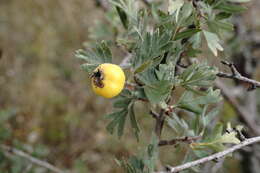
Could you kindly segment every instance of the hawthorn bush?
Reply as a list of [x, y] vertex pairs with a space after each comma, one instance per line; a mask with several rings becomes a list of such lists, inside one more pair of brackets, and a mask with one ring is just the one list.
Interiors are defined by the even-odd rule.
[[[249, 81], [243, 80], [233, 64], [226, 61], [226, 56], [224, 46], [225, 41], [232, 39], [233, 33], [232, 15], [243, 12], [246, 8], [241, 4], [249, 0], [181, 0], [155, 1], [111, 0], [109, 6], [99, 1], [107, 13], [107, 18], [111, 26], [100, 24], [92, 29], [92, 39], [101, 41], [96, 44], [88, 44], [87, 49], [77, 51], [75, 56], [87, 62], [81, 65], [82, 69], [91, 74], [96, 67], [103, 63], [115, 63], [113, 55], [111, 50], [121, 49], [123, 53], [120, 64], [127, 75], [127, 80], [124, 91], [113, 100], [114, 112], [105, 116], [110, 121], [106, 127], [108, 132], [112, 134], [116, 133], [119, 138], [124, 135], [125, 125], [129, 123], [132, 131], [138, 142], [144, 139], [138, 138], [141, 131], [142, 122], [137, 121], [138, 114], [135, 114], [135, 105], [141, 103], [150, 110], [147, 114], [156, 121], [151, 131], [151, 143], [142, 151], [138, 150], [138, 154], [127, 159], [123, 158], [116, 160], [119, 165], [123, 167], [126, 172], [156, 172], [162, 169], [160, 160], [159, 147], [167, 145], [176, 145], [180, 143], [187, 143], [182, 163], [188, 162], [211, 155], [213, 153], [227, 150], [227, 144], [240, 144], [245, 138], [242, 132], [242, 126], [231, 127], [230, 123], [224, 124], [216, 121], [220, 108], [219, 104], [222, 99], [220, 90], [215, 87], [215, 81], [217, 77], [233, 78], [249, 84], [249, 89], [259, 88], [257, 81]], [[212, 62], [212, 55], [216, 56], [214, 61], [221, 62], [231, 69], [231, 73], [222, 73]], [[164, 130], [166, 125], [168, 133], [172, 138], [164, 140]], [[169, 165], [165, 171], [175, 172]], [[192, 167], [192, 171], [199, 171], [199, 167]], [[104, 42], [103, 38], [109, 39]]]

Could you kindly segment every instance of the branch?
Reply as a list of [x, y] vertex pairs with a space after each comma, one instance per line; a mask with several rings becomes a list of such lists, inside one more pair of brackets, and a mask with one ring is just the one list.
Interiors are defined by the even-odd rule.
[[190, 143], [195, 142], [193, 141], [197, 140], [201, 138], [201, 136], [187, 136], [185, 137], [177, 138], [169, 140], [163, 140], [159, 141], [159, 144], [157, 145], [161, 146], [170, 145], [174, 145], [181, 142]]
[[260, 82], [252, 79], [250, 79], [246, 77], [239, 75], [241, 76], [234, 76], [233, 74], [223, 73], [225, 72], [221, 72], [217, 73], [217, 76], [223, 78], [229, 78], [239, 80], [239, 81], [247, 83], [253, 85], [255, 87], [259, 88], [260, 86]]
[[223, 96], [231, 105], [237, 113], [245, 123], [255, 135], [260, 136], [260, 128], [253, 119], [250, 118], [250, 114], [242, 107], [232, 95], [229, 88], [219, 81], [216, 81], [216, 85], [221, 91]]
[[227, 61], [222, 61], [222, 64], [227, 65], [231, 70], [232, 74], [221, 72], [217, 73], [217, 76], [223, 78], [228, 78], [237, 80], [243, 82], [250, 84], [250, 85], [253, 86], [248, 89], [250, 90], [257, 88], [260, 88], [260, 82], [252, 79], [250, 79], [241, 75], [235, 67], [233, 63], [225, 62]]
[[157, 172], [155, 173], [172, 173], [181, 171], [198, 165], [200, 164], [214, 160], [217, 160], [241, 148], [254, 143], [260, 142], [260, 136], [252, 138], [250, 138], [245, 140], [239, 144], [236, 145], [232, 147], [221, 152], [216, 153], [214, 154], [200, 159], [186, 163], [182, 165], [174, 167], [168, 166], [167, 167], [167, 171], [163, 171]]
[[54, 166], [47, 162], [43, 161], [31, 156], [28, 154], [22, 151], [12, 147], [2, 144], [0, 144], [0, 149], [11, 154], [16, 155], [30, 161], [32, 163], [45, 168], [53, 172], [58, 173], [65, 173], [65, 171], [63, 171], [60, 169]]

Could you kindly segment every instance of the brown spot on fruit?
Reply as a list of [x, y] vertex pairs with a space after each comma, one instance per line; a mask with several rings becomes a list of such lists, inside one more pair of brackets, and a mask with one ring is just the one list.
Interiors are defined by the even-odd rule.
[[92, 73], [91, 77], [94, 83], [94, 85], [100, 88], [103, 88], [104, 86], [103, 79], [104, 81], [104, 76], [103, 72], [99, 69], [98, 70]]

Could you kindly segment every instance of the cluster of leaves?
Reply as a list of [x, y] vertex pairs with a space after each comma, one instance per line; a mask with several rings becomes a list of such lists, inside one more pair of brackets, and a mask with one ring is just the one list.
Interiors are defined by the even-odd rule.
[[[230, 22], [230, 18], [232, 14], [241, 12], [247, 9], [239, 4], [249, 0], [194, 0], [190, 1], [186, 0], [169, 0], [168, 6], [168, 10], [163, 10], [164, 1], [151, 2], [143, 8], [140, 7], [140, 2], [133, 0], [112, 0], [112, 11], [117, 12], [118, 16], [113, 15], [114, 21], [121, 21], [122, 25], [117, 27], [113, 24], [117, 34], [115, 40], [115, 44], [119, 45], [128, 51], [131, 55], [128, 68], [130, 74], [127, 80], [131, 87], [127, 87], [115, 100], [113, 105], [115, 112], [106, 116], [111, 120], [106, 129], [112, 134], [116, 129], [119, 137], [123, 135], [125, 124], [128, 116], [134, 133], [137, 139], [140, 132], [140, 126], [137, 121], [134, 109], [135, 101], [143, 101], [150, 104], [151, 109], [156, 110], [183, 110], [188, 116], [188, 120], [181, 118], [176, 115], [175, 111], [171, 111], [166, 118], [168, 125], [173, 131], [173, 137], [192, 136], [202, 136], [202, 140], [198, 143], [192, 145], [193, 150], [207, 149], [222, 150], [224, 143], [239, 143], [235, 133], [222, 134], [223, 126], [219, 125], [212, 129], [212, 121], [218, 113], [218, 109], [212, 109], [209, 105], [217, 103], [221, 100], [220, 91], [213, 89], [213, 83], [218, 72], [217, 68], [209, 66], [205, 63], [193, 62], [191, 58], [197, 58], [202, 52], [202, 46], [206, 43], [210, 51], [217, 57], [219, 51], [223, 51], [221, 44], [221, 39], [228, 32], [233, 31], [233, 26]], [[86, 72], [91, 72], [97, 65], [107, 62], [112, 62], [112, 54], [109, 47], [104, 41], [91, 50], [80, 50], [76, 52], [76, 56], [87, 61], [82, 67]], [[145, 161], [149, 155], [149, 151], [146, 156], [138, 157], [134, 156], [128, 161], [119, 161], [119, 164], [125, 168], [128, 172], [154, 172], [154, 166], [144, 171], [144, 168], [148, 166]], [[174, 97], [173, 93], [177, 87], [184, 89], [181, 97]], [[180, 64], [184, 60], [188, 62], [188, 66], [183, 68]], [[198, 158], [202, 154], [197, 154]]]

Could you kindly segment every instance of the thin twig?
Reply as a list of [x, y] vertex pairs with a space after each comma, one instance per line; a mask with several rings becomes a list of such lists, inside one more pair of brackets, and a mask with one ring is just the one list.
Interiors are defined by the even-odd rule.
[[254, 143], [260, 142], [260, 136], [256, 137], [247, 139], [242, 142], [241, 143], [234, 146], [221, 152], [216, 153], [214, 154], [200, 159], [186, 163], [182, 165], [174, 167], [168, 166], [167, 167], [167, 171], [163, 171], [157, 172], [155, 173], [172, 173], [181, 171], [198, 165], [204, 163], [214, 160], [217, 160], [241, 148]]
[[32, 163], [45, 168], [53, 172], [58, 173], [64, 173], [66, 172], [62, 170], [45, 161], [40, 160], [22, 151], [12, 147], [2, 144], [0, 145], [0, 149], [11, 154], [13, 154], [23, 158], [30, 161]]
[[232, 74], [221, 72], [219, 72], [218, 74], [217, 72], [217, 76], [223, 78], [227, 78], [239, 80], [239, 81], [244, 82], [250, 84], [255, 86], [253, 87], [257, 87], [259, 88], [260, 86], [260, 82], [252, 79], [250, 79], [246, 77], [239, 75], [241, 76], [235, 76]]
[[158, 145], [161, 146], [170, 145], [174, 145], [181, 142], [190, 143], [191, 143], [201, 138], [201, 136], [185, 136], [185, 137], [170, 139], [172, 140], [160, 140]]
[[221, 82], [220, 81], [216, 81], [215, 83], [217, 87], [217, 88], [221, 89], [222, 94], [224, 97], [230, 104], [238, 114], [245, 123], [255, 135], [259, 136], [260, 134], [260, 130], [259, 125], [257, 125], [255, 121], [251, 118], [250, 117], [250, 113], [247, 112], [237, 101], [230, 93], [230, 89], [225, 85]]
[[226, 61], [222, 61], [222, 64], [226, 65], [230, 68], [232, 73], [231, 74], [222, 72], [217, 73], [217, 76], [223, 78], [228, 78], [237, 80], [243, 82], [250, 84], [253, 87], [249, 88], [252, 89], [259, 88], [260, 86], [260, 82], [252, 79], [250, 79], [241, 75], [236, 68], [233, 63], [230, 63]]

